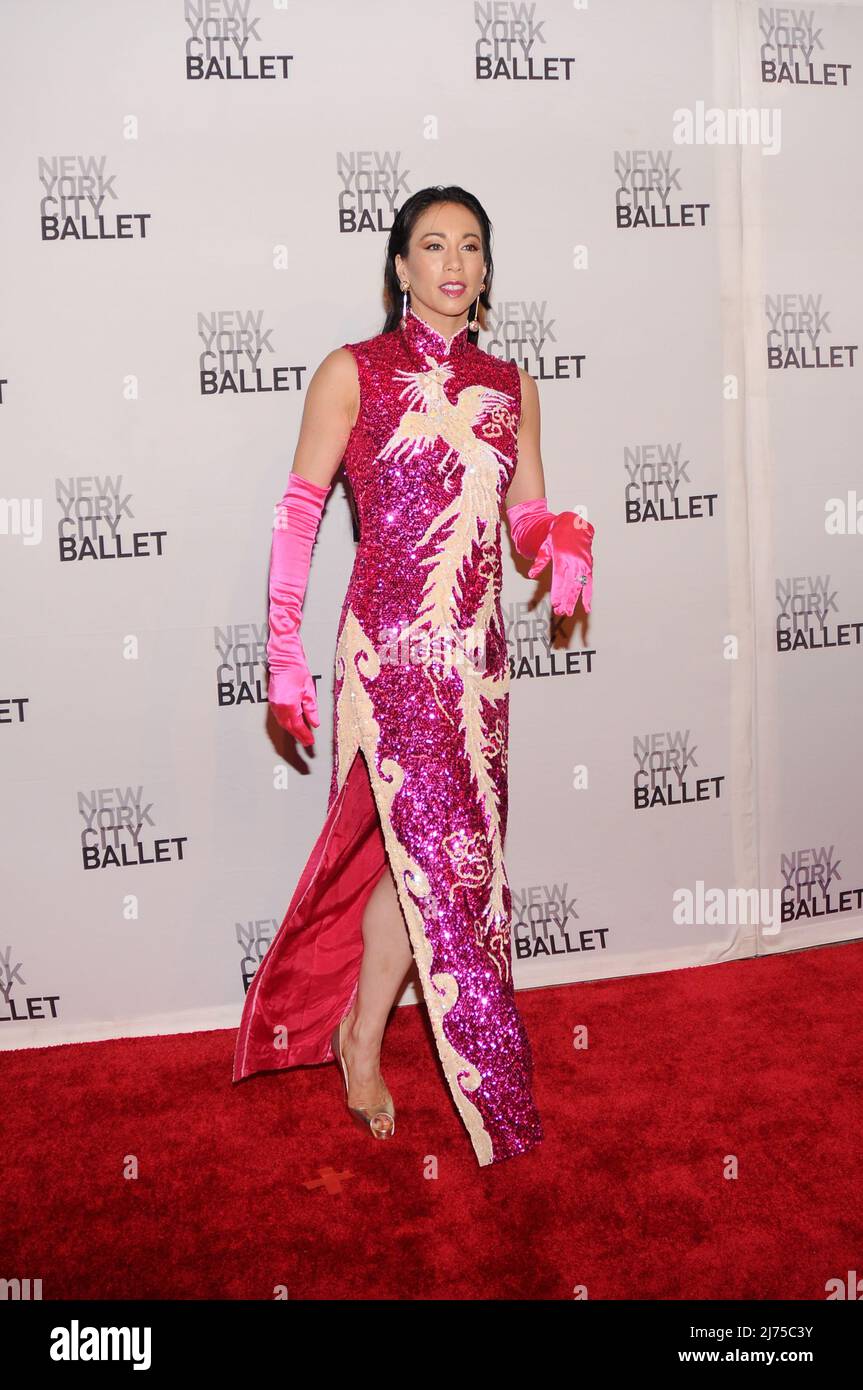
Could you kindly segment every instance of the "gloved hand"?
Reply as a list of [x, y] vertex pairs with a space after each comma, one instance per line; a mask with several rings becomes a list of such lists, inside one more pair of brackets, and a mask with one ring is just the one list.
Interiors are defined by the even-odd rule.
[[548, 510], [546, 499], [538, 497], [507, 508], [514, 545], [519, 553], [534, 560], [528, 573], [531, 578], [538, 577], [548, 562], [552, 562], [551, 602], [553, 611], [559, 615], [574, 613], [580, 595], [587, 613], [591, 611], [592, 589], [592, 544], [595, 528], [578, 514], [570, 511], [554, 514]]
[[318, 529], [324, 502], [330, 490], [292, 472], [274, 519], [269, 579], [268, 699], [278, 722], [306, 747], [311, 747], [315, 741], [304, 720], [315, 726], [320, 724], [313, 678], [309, 670], [299, 633], [313, 545]]

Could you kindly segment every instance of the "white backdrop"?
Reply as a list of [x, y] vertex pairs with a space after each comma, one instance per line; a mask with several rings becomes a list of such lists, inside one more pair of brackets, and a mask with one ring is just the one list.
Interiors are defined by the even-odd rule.
[[[324, 817], [330, 776], [333, 641], [356, 542], [342, 473], [326, 507], [310, 577], [303, 632], [323, 720], [311, 758], [285, 740], [265, 707], [266, 582], [273, 507], [286, 485], [309, 376], [331, 348], [381, 331], [383, 253], [394, 209], [424, 185], [458, 183], [479, 195], [495, 225], [495, 310], [479, 345], [518, 359], [540, 384], [547, 497], [553, 510], [583, 506], [596, 527], [594, 613], [552, 624], [546, 583], [528, 580], [506, 544], [504, 602], [513, 665], [507, 869], [513, 892], [515, 973], [519, 988], [689, 966], [861, 936], [860, 717], [863, 562], [860, 388], [863, 8], [857, 3], [794, 11], [707, 0], [510, 4], [441, 0], [434, 11], [389, 0], [229, 4], [194, 4], [5, 0], [2, 75], [4, 170], [0, 347], [0, 513], [3, 922], [0, 931], [0, 1047], [236, 1025], [254, 967], [276, 931]], [[746, 109], [759, 143], [742, 144], [728, 117]], [[756, 904], [730, 921], [737, 891], [764, 890]], [[772, 916], [781, 889], [788, 919]]]

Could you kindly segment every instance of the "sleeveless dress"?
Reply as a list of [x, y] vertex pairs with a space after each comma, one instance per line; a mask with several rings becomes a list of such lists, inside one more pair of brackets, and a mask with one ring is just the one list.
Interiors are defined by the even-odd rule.
[[448, 340], [410, 309], [396, 330], [345, 346], [357, 360], [362, 402], [343, 457], [362, 532], [337, 632], [334, 681], [333, 766], [326, 819], [282, 922], [249, 987], [237, 1037], [233, 1081], [255, 1072], [332, 1061], [331, 1033], [354, 1002], [363, 952], [362, 917], [367, 898], [390, 861], [443, 1072], [481, 1167], [526, 1152], [543, 1140], [542, 1123], [531, 1093], [534, 1060], [514, 997], [510, 938], [511, 897], [503, 856], [508, 806], [509, 661], [501, 608], [501, 510], [516, 464], [521, 395], [518, 365], [488, 354], [468, 341], [466, 325]]

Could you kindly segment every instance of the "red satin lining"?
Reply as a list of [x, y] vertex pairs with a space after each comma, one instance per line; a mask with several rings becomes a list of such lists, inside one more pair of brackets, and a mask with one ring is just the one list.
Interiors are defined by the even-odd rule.
[[[383, 833], [363, 753], [358, 750], [305, 866], [281, 927], [265, 954], [248, 991], [236, 1043], [233, 1078], [235, 1082], [255, 1072], [332, 1061], [331, 1032], [350, 1007], [356, 991], [363, 952], [362, 919], [366, 902], [387, 864]], [[287, 1048], [273, 1046], [278, 1027], [287, 1027]]]

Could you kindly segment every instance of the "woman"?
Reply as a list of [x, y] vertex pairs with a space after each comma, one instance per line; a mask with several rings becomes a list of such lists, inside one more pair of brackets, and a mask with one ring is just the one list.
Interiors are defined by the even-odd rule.
[[310, 381], [293, 468], [274, 526], [270, 575], [269, 700], [279, 722], [307, 747], [320, 720], [299, 631], [312, 547], [326, 496], [343, 457], [362, 532], [338, 627], [334, 683], [333, 766], [327, 816], [278, 933], [265, 954], [246, 997], [234, 1061], [234, 1081], [256, 1071], [337, 1060], [351, 1114], [377, 1139], [395, 1133], [395, 1106], [379, 1069], [386, 1020], [415, 958], [441, 1064], [481, 1166], [525, 1152], [543, 1140], [541, 1121], [531, 1093], [532, 1053], [514, 999], [510, 943], [511, 896], [502, 855], [507, 818], [508, 656], [502, 620], [500, 521], [505, 498], [515, 548], [532, 559], [531, 578], [552, 561], [552, 607], [571, 614], [580, 594], [590, 612], [593, 528], [569, 511], [556, 517], [545, 507], [536, 383], [515, 363], [487, 354], [476, 345], [478, 304], [489, 307], [493, 271], [490, 222], [477, 199], [457, 186], [420, 190], [398, 212], [388, 241], [385, 277], [390, 310], [381, 334], [331, 351]]

